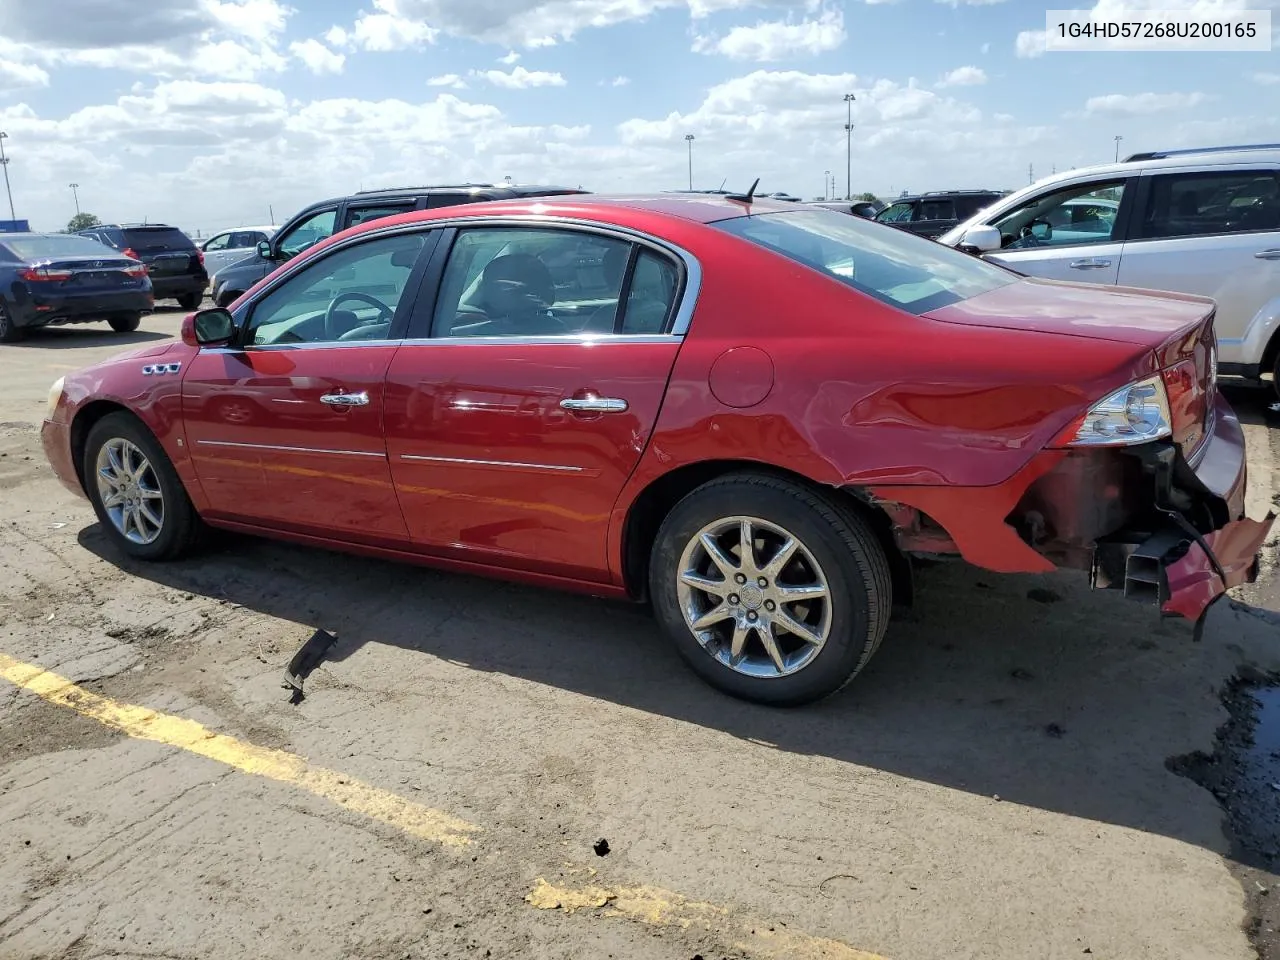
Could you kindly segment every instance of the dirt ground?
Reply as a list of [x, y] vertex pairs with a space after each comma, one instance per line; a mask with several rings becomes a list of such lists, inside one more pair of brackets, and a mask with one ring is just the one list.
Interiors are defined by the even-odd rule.
[[[1218, 799], [1168, 759], [1215, 752], [1215, 732], [1229, 720], [1221, 695], [1242, 665], [1262, 675], [1280, 668], [1274, 575], [1232, 605], [1218, 604], [1198, 644], [1189, 628], [1069, 576], [1005, 578], [947, 564], [923, 571], [918, 608], [896, 622], [870, 669], [842, 694], [814, 708], [774, 712], [713, 693], [686, 670], [641, 609], [249, 539], [226, 538], [202, 557], [167, 566], [134, 566], [110, 550], [88, 506], [55, 483], [40, 451], [37, 432], [50, 382], [69, 369], [176, 330], [178, 313], [153, 316], [132, 336], [88, 328], [51, 331], [0, 351], [0, 955], [0, 960], [35, 958], [663, 958], [775, 957], [912, 960], [1074, 958], [1243, 960], [1252, 956], [1243, 892]], [[1280, 446], [1256, 398], [1244, 393], [1256, 517], [1280, 487]], [[317, 628], [339, 638], [296, 706], [280, 684], [285, 663]], [[26, 665], [52, 671], [77, 685], [61, 686]]]

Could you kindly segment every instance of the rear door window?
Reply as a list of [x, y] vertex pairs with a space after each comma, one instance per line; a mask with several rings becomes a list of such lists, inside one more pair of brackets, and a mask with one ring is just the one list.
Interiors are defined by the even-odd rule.
[[1139, 236], [1144, 239], [1221, 235], [1280, 229], [1280, 178], [1271, 170], [1210, 172], [1152, 176], [1149, 194], [1138, 230]]
[[955, 212], [951, 199], [923, 200], [920, 206], [920, 213], [918, 219], [924, 221], [931, 221], [955, 219]]

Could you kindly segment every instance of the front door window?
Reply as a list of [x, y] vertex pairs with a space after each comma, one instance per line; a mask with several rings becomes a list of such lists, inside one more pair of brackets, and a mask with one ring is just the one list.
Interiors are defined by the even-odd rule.
[[1125, 180], [1080, 184], [1030, 199], [993, 223], [1002, 232], [1002, 249], [1009, 250], [1043, 247], [1074, 246], [1110, 242], [1117, 229], [1117, 216], [1125, 187]]
[[316, 213], [291, 229], [281, 239], [278, 248], [283, 257], [290, 258], [332, 235], [335, 229], [337, 212], [336, 207]]
[[249, 318], [246, 343], [254, 346], [376, 339], [386, 339], [413, 268], [424, 247], [426, 233], [385, 236], [342, 249], [306, 266], [258, 301]]

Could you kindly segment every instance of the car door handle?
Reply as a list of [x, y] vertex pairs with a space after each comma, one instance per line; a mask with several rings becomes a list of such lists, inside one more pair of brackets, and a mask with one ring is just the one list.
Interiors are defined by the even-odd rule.
[[1110, 267], [1112, 262], [1110, 259], [1094, 258], [1088, 258], [1073, 261], [1069, 263], [1069, 268], [1082, 270], [1089, 269], [1101, 269]]
[[336, 393], [323, 395], [319, 398], [322, 403], [332, 406], [339, 407], [365, 406], [369, 404], [369, 398], [367, 392], [361, 391], [354, 393]]
[[1273, 248], [1271, 249], [1265, 249], [1254, 254], [1255, 258], [1266, 260], [1280, 260], [1280, 248]]
[[617, 398], [591, 397], [593, 398], [568, 398], [560, 401], [561, 408], [574, 412], [595, 412], [600, 413], [623, 412], [627, 411], [629, 406], [625, 399]]

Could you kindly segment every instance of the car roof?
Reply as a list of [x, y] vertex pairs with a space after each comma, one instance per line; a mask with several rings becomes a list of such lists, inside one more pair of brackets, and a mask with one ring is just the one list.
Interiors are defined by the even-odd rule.
[[892, 198], [891, 203], [906, 202], [922, 199], [964, 196], [1002, 196], [1009, 191], [991, 189], [957, 189], [951, 190], [926, 191], [922, 193], [910, 194]]
[[534, 206], [539, 214], [570, 217], [599, 212], [626, 210], [664, 215], [698, 223], [711, 223], [756, 213], [793, 212], [803, 208], [798, 203], [757, 196], [748, 204], [734, 198], [732, 194], [663, 193], [659, 194], [621, 194], [615, 195], [583, 194], [502, 200], [464, 205], [457, 208], [440, 208], [430, 212], [445, 215], [466, 215], [505, 211], [529, 212]]

